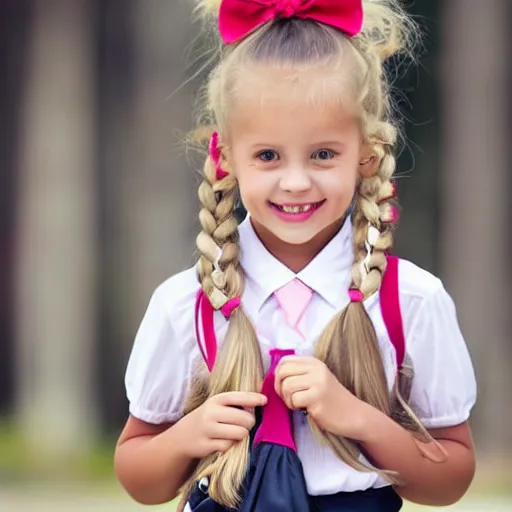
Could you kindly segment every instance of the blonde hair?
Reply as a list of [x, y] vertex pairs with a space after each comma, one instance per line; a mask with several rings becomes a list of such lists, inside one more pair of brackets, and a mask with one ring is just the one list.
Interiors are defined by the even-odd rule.
[[[398, 130], [391, 120], [392, 115], [389, 88], [383, 64], [393, 55], [410, 51], [417, 28], [395, 0], [364, 0], [364, 25], [361, 33], [351, 39], [333, 28], [308, 20], [295, 19], [280, 20], [268, 23], [237, 43], [224, 47], [218, 39], [221, 56], [207, 83], [205, 98], [205, 117], [212, 131], [217, 128], [221, 136], [227, 132], [230, 99], [236, 91], [238, 75], [250, 64], [270, 64], [310, 70], [329, 64], [330, 73], [351, 78], [351, 92], [356, 93], [364, 139], [378, 160], [378, 167], [373, 176], [362, 179], [359, 185], [352, 218], [355, 261], [352, 270], [352, 286], [361, 291], [365, 299], [378, 292], [386, 266], [385, 253], [392, 247], [393, 235], [389, 214], [392, 204], [391, 181], [395, 168], [394, 149]], [[412, 368], [407, 362], [403, 365], [390, 396], [375, 329], [362, 303], [350, 303], [345, 309], [334, 316], [318, 340], [315, 355], [323, 361], [344, 386], [358, 397], [393, 418], [421, 440], [431, 440], [428, 432], [408, 405]], [[244, 274], [239, 262], [239, 248], [237, 242], [237, 223], [234, 216], [237, 182], [231, 175], [218, 181], [214, 161], [208, 155], [204, 169], [204, 180], [198, 189], [202, 208], [199, 215], [202, 230], [196, 242], [199, 250], [198, 276], [203, 290], [217, 310], [228, 301], [243, 294]], [[210, 396], [227, 391], [260, 391], [263, 369], [257, 335], [241, 306], [231, 317], [226, 336], [210, 378], [197, 378], [188, 400], [187, 412], [199, 406]], [[200, 462], [194, 474], [184, 488], [183, 507], [195, 482], [206, 475], [210, 478], [209, 493], [212, 499], [234, 509], [239, 502], [239, 492], [248, 464], [249, 439], [223, 453], [215, 454]], [[311, 427], [320, 441], [328, 444], [343, 462], [360, 471], [375, 471], [392, 483], [397, 483], [397, 475], [377, 469], [362, 460], [357, 443], [322, 430], [310, 419]], [[198, 0], [198, 11], [210, 26], [216, 27], [220, 0]], [[369, 254], [366, 244], [370, 225], [376, 227], [380, 233]], [[219, 270], [214, 266], [220, 253]], [[351, 73], [346, 73], [347, 66], [352, 66]], [[223, 147], [224, 157], [229, 148]], [[230, 161], [222, 161], [226, 168]]]

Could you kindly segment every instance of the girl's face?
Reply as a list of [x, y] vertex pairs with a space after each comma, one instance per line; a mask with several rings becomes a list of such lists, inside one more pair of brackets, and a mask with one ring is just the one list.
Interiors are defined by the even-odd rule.
[[303, 245], [319, 238], [324, 245], [337, 231], [354, 196], [360, 174], [360, 163], [368, 154], [363, 144], [358, 119], [338, 104], [334, 105], [326, 101], [311, 101], [310, 81], [281, 76], [283, 71], [274, 70], [271, 77], [264, 77], [240, 87], [229, 118], [229, 135], [228, 140], [230, 167], [237, 177], [242, 201], [251, 216], [254, 227], [264, 242], [267, 236], [286, 244]]

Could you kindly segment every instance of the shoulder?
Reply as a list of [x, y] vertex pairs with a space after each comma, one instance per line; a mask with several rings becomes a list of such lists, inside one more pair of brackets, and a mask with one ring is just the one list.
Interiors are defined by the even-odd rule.
[[154, 290], [136, 335], [127, 366], [125, 378], [126, 389], [132, 415], [144, 421], [155, 424], [176, 421], [183, 413], [183, 402], [188, 389], [188, 384], [192, 370], [193, 363], [199, 355], [193, 327], [195, 297], [199, 286], [196, 278], [195, 269], [191, 268], [168, 278]]
[[159, 285], [152, 294], [136, 334], [127, 370], [140, 370], [145, 368], [155, 372], [155, 367], [160, 367], [163, 359], [168, 358], [176, 361], [180, 358], [186, 358], [193, 353], [196, 343], [193, 329], [195, 296], [198, 286], [195, 276], [194, 269], [188, 269], [169, 278]]
[[399, 267], [399, 284], [400, 306], [407, 345], [407, 349], [414, 350], [418, 345], [431, 349], [442, 349], [447, 352], [449, 346], [459, 349], [465, 345], [459, 324], [455, 303], [440, 279], [429, 272], [406, 260], [400, 260]]
[[421, 314], [422, 310], [432, 304], [439, 301], [443, 302], [449, 298], [442, 282], [437, 276], [406, 259], [399, 259], [398, 281], [400, 304], [406, 329], [409, 323], [409, 326], [414, 318]]
[[411, 343], [418, 343], [418, 338], [423, 339], [425, 344], [433, 342], [433, 331], [443, 343], [448, 343], [448, 339], [461, 339], [460, 327], [455, 303], [440, 278], [409, 261], [401, 259], [399, 263], [399, 288], [400, 306], [404, 331], [408, 347], [411, 348]]
[[429, 272], [406, 260], [399, 260], [399, 282], [400, 304], [406, 341], [406, 349], [414, 370], [414, 377], [412, 383], [410, 404], [427, 428], [439, 428], [457, 425], [467, 420], [476, 399], [476, 380], [470, 354], [458, 322], [455, 304], [440, 279]]
[[443, 286], [442, 281], [433, 274], [410, 261], [405, 259], [399, 259], [399, 289], [401, 297], [411, 300], [421, 301], [436, 294]]
[[183, 319], [184, 316], [188, 318], [193, 311], [197, 292], [199, 285], [195, 267], [191, 267], [168, 278], [164, 281], [155, 289], [151, 298], [151, 302], [156, 302], [160, 304], [169, 320], [172, 324]]

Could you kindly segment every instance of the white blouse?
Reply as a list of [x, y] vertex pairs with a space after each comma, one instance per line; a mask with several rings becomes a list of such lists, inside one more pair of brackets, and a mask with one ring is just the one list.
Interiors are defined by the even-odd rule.
[[[254, 232], [250, 220], [246, 219], [240, 226], [241, 262], [246, 275], [246, 287], [242, 298], [245, 310], [256, 328], [263, 356], [272, 348], [294, 348], [297, 354], [312, 355], [315, 342], [331, 317], [347, 305], [352, 260], [352, 227], [349, 221], [315, 259], [296, 275], [271, 255]], [[476, 384], [472, 363], [458, 324], [454, 304], [439, 279], [408, 261], [401, 260], [399, 267], [399, 288], [407, 351], [413, 362], [415, 370], [411, 399], [413, 408], [428, 428], [449, 427], [466, 421], [476, 400]], [[155, 424], [178, 421], [183, 416], [183, 404], [188, 392], [195, 361], [201, 356], [194, 333], [194, 305], [198, 284], [194, 267], [170, 278], [158, 287], [152, 297], [137, 334], [126, 372], [126, 385], [131, 414], [146, 422]], [[340, 461], [328, 447], [318, 445], [301, 413], [296, 413], [294, 420], [294, 434], [299, 456], [302, 462], [309, 493], [313, 495], [333, 494], [342, 491], [354, 491], [387, 485], [377, 474], [358, 472]], [[296, 277], [315, 291], [302, 320], [301, 329], [307, 339], [294, 335], [287, 325], [272, 293]], [[375, 327], [390, 388], [396, 372], [395, 350], [390, 341], [381, 313], [378, 293], [364, 302]], [[216, 313], [215, 323], [218, 342], [221, 343], [228, 326], [221, 313]]]

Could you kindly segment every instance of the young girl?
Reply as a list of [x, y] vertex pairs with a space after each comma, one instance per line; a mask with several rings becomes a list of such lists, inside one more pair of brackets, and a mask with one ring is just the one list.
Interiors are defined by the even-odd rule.
[[[461, 499], [473, 479], [475, 460], [468, 420], [476, 395], [474, 374], [452, 301], [439, 280], [410, 262], [389, 257], [397, 214], [393, 181], [396, 128], [393, 124], [384, 62], [407, 47], [416, 28], [394, 0], [201, 0], [200, 6], [207, 20], [213, 20], [222, 40], [221, 59], [208, 81], [206, 110], [211, 122], [210, 150], [199, 190], [201, 232], [196, 242], [201, 255], [197, 266], [172, 277], [156, 289], [136, 337], [125, 379], [131, 414], [118, 443], [115, 458], [117, 476], [133, 499], [146, 504], [168, 503], [182, 490], [185, 510], [398, 511], [404, 498], [421, 504], [448, 505]], [[238, 227], [234, 214], [239, 196], [249, 215]]]

